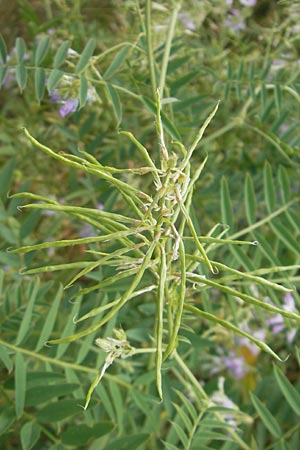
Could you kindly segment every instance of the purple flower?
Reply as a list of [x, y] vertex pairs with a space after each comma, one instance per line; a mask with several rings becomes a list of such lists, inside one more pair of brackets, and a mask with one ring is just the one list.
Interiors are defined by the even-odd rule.
[[231, 29], [233, 32], [237, 32], [245, 29], [246, 25], [243, 19], [240, 15], [239, 9], [233, 8], [230, 11], [231, 14], [228, 17], [224, 22], [224, 25]]
[[61, 94], [60, 94], [59, 90], [56, 89], [50, 92], [50, 98], [53, 103], [60, 103], [61, 107], [59, 108], [59, 112], [60, 116], [64, 118], [66, 116], [70, 113], [76, 111], [79, 103], [79, 99], [77, 98], [62, 98]]
[[246, 366], [245, 361], [242, 357], [234, 355], [236, 354], [232, 352], [230, 352], [230, 356], [225, 357], [224, 360], [225, 365], [228, 371], [234, 378], [239, 379], [243, 378], [249, 371], [249, 368]]
[[67, 115], [72, 112], [75, 112], [77, 109], [79, 103], [79, 99], [77, 98], [70, 98], [66, 100], [60, 108], [59, 111], [60, 116], [64, 118]]
[[223, 416], [223, 418], [227, 423], [233, 427], [237, 427], [237, 422], [234, 413], [234, 411], [238, 411], [237, 407], [232, 400], [232, 399], [227, 396], [224, 391], [224, 384], [225, 380], [223, 376], [218, 379], [218, 390], [213, 392], [211, 396], [211, 401], [214, 402], [212, 406], [217, 405], [230, 410], [229, 412], [221, 411], [219, 414]]
[[[275, 314], [273, 317], [266, 319], [266, 321], [270, 328], [271, 333], [275, 335], [280, 333], [286, 329], [284, 317], [280, 314]], [[291, 293], [287, 293], [284, 297], [282, 307], [285, 311], [292, 312], [296, 311], [295, 301]], [[291, 343], [294, 339], [297, 332], [297, 328], [292, 328], [286, 332], [286, 339], [288, 343]], [[269, 303], [273, 304], [268, 298]]]
[[52, 102], [55, 103], [59, 103], [63, 102], [63, 100], [58, 90], [54, 90], [52, 91], [51, 91], [49, 95]]
[[194, 22], [191, 20], [190, 15], [185, 12], [181, 12], [183, 13], [178, 14], [178, 16], [182, 23], [185, 28], [190, 31], [194, 31], [196, 30], [196, 26]]
[[[260, 351], [259, 347], [248, 339], [247, 337], [237, 337], [236, 341], [240, 348], [241, 347], [245, 347], [249, 349], [252, 354], [252, 355], [256, 357], [260, 352]], [[255, 330], [250, 329], [248, 326], [244, 326], [243, 328], [242, 326], [243, 332], [244, 331], [251, 335], [255, 338], [261, 341], [264, 341], [266, 336], [265, 330], [261, 329]]]
[[92, 227], [89, 223], [86, 223], [80, 228], [79, 233], [80, 238], [91, 237], [95, 236], [95, 233]]

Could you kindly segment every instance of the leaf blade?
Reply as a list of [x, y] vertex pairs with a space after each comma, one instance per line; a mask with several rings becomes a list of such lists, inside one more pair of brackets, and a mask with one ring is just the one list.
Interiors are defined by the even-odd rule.
[[37, 424], [33, 422], [28, 422], [23, 425], [23, 426], [21, 430], [21, 440], [22, 450], [31, 450], [39, 439], [41, 430], [38, 424]]
[[71, 45], [71, 41], [67, 40], [67, 41], [62, 42], [54, 57], [54, 61], [53, 63], [54, 69], [57, 69], [62, 65], [68, 54], [68, 51]]
[[110, 79], [117, 71], [125, 59], [127, 55], [129, 48], [129, 46], [124, 46], [117, 54], [110, 65], [107, 69], [103, 75], [103, 79], [106, 81]]
[[34, 62], [35, 66], [39, 66], [46, 56], [47, 52], [48, 52], [50, 39], [49, 36], [44, 36], [46, 37], [41, 38], [35, 50]]
[[63, 287], [64, 286], [60, 285], [54, 300], [50, 308], [46, 319], [38, 340], [35, 350], [37, 352], [41, 349], [49, 338], [53, 329], [58, 311], [58, 310], [62, 296], [63, 291]]
[[75, 69], [75, 74], [79, 74], [80, 73], [85, 69], [89, 62], [90, 57], [92, 56], [96, 46], [96, 41], [94, 38], [90, 38], [85, 47], [80, 57]]
[[7, 55], [7, 51], [6, 44], [1, 34], [0, 35], [0, 57], [3, 64], [6, 64]]
[[18, 65], [16, 68], [16, 79], [21, 92], [23, 91], [26, 86], [27, 80], [27, 72], [26, 68], [22, 65]]
[[45, 75], [45, 71], [43, 68], [39, 67], [35, 70], [35, 94], [38, 101], [40, 104], [41, 99], [43, 98], [45, 87], [45, 79], [46, 79]]
[[53, 69], [55, 70], [52, 70], [48, 79], [47, 86], [48, 92], [50, 93], [56, 87], [60, 80], [63, 76], [64, 75], [62, 71], [58, 69]]
[[300, 394], [290, 382], [281, 370], [274, 364], [273, 369], [274, 374], [278, 385], [283, 395], [290, 406], [296, 414], [300, 417]]
[[20, 37], [19, 36], [16, 40], [16, 46], [15, 44], [17, 58], [18, 64], [22, 65], [24, 60], [24, 56], [26, 52], [26, 45], [24, 39]]
[[250, 393], [250, 397], [253, 404], [259, 416], [266, 427], [275, 438], [280, 438], [282, 434], [281, 428], [280, 427], [276, 419], [275, 418], [267, 408], [261, 401], [261, 400], [252, 393]]
[[16, 353], [15, 370], [15, 394], [16, 402], [15, 406], [17, 419], [21, 417], [23, 413], [25, 402], [26, 380], [26, 367], [24, 359], [22, 353]]

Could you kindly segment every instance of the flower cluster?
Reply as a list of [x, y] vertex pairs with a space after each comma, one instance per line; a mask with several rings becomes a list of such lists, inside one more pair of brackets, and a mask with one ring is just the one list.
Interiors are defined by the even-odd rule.
[[[226, 20], [224, 21], [224, 25], [234, 32], [238, 32], [245, 29], [246, 27], [245, 17], [244, 16], [241, 12], [239, 8], [233, 7], [228, 11], [228, 14]], [[257, 0], [240, 0], [240, 5], [246, 7], [254, 7], [256, 6]], [[229, 6], [233, 6], [233, 0], [226, 0], [226, 4]]]
[[[53, 103], [60, 104], [59, 113], [62, 118], [66, 117], [69, 114], [76, 111], [79, 105], [78, 89], [79, 91], [78, 81], [72, 77], [65, 74], [60, 82], [58, 87], [50, 92], [50, 98]], [[94, 87], [89, 87], [87, 94], [87, 103], [93, 103], [96, 99], [96, 93]]]
[[[281, 334], [285, 335], [285, 339], [288, 343], [292, 343], [294, 340], [297, 332], [297, 328], [293, 327], [289, 328], [287, 327], [286, 322], [282, 315], [276, 314], [266, 320], [266, 324], [267, 323], [272, 334], [275, 335]], [[284, 296], [282, 308], [286, 311], [292, 312], [296, 312], [296, 308], [295, 301], [291, 293], [288, 293]], [[271, 300], [267, 298], [266, 301], [272, 304]]]

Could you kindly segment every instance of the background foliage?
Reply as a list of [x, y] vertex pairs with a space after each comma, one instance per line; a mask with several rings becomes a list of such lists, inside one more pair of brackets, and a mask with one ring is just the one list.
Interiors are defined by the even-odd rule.
[[[178, 2], [65, 1], [45, 2], [20, 0], [1, 3], [1, 124], [0, 137], [1, 181], [0, 226], [1, 246], [1, 335], [0, 346], [1, 381], [0, 448], [29, 448], [124, 449], [297, 449], [299, 440], [299, 352], [296, 322], [237, 299], [231, 290], [282, 308], [287, 314], [296, 312], [299, 305], [299, 71], [298, 2], [278, 1], [190, 1]], [[162, 94], [162, 122], [168, 149], [175, 139], [188, 147], [219, 99], [219, 108], [194, 153], [190, 169], [197, 169], [208, 154], [207, 162], [195, 186], [189, 213], [198, 235], [206, 237], [217, 223], [214, 236], [251, 242], [258, 241], [258, 245], [204, 245], [211, 259], [250, 276], [244, 277], [222, 269], [214, 278], [201, 267], [211, 285], [188, 286], [186, 296], [203, 314], [187, 309], [183, 316], [177, 350], [162, 365], [163, 403], [157, 393], [157, 365], [154, 352], [157, 310], [150, 290], [129, 302], [100, 329], [74, 342], [63, 342], [46, 347], [44, 342], [68, 337], [78, 330], [75, 318], [118, 299], [131, 283], [118, 277], [97, 291], [92, 288], [115, 274], [115, 260], [86, 273], [68, 289], [63, 288], [96, 256], [86, 250], [100, 251], [110, 255], [119, 249], [114, 242], [57, 247], [50, 242], [96, 236], [100, 225], [88, 215], [82, 223], [79, 210], [68, 212], [65, 206], [92, 208], [104, 217], [104, 212], [130, 216], [128, 205], [110, 184], [83, 168], [69, 167], [38, 150], [20, 129], [25, 126], [38, 141], [57, 152], [108, 166], [128, 170], [116, 177], [135, 189], [152, 193], [151, 172], [142, 176], [129, 170], [146, 165], [139, 147], [119, 130], [132, 132], [158, 165], [161, 149], [157, 132], [155, 78]], [[115, 359], [94, 391], [87, 411], [82, 409], [89, 387], [105, 363], [106, 353], [93, 343], [96, 338], [108, 339], [121, 327], [126, 331], [126, 339], [138, 352], [130, 357]], [[285, 363], [280, 362], [245, 338], [222, 326], [222, 319], [272, 348]], [[11, 250], [46, 242], [50, 244], [41, 251], [14, 254]], [[275, 283], [291, 289], [291, 293], [273, 289]], [[187, 238], [186, 252], [191, 255], [195, 248]], [[259, 276], [269, 280], [270, 285], [261, 284]], [[63, 264], [60, 271], [48, 267]], [[29, 191], [39, 197], [20, 195]], [[92, 325], [98, 322], [97, 316], [89, 320]], [[19, 209], [30, 203], [36, 207]], [[147, 286], [148, 277], [140, 288]]]

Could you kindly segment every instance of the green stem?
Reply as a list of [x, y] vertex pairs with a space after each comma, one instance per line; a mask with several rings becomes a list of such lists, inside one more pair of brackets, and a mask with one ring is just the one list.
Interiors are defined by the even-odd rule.
[[167, 36], [167, 40], [166, 41], [164, 54], [162, 62], [160, 77], [159, 85], [159, 89], [161, 98], [165, 97], [164, 96], [165, 83], [170, 53], [171, 49], [172, 41], [174, 34], [177, 17], [179, 11], [181, 6], [180, 4], [177, 4], [173, 11]]
[[[88, 373], [93, 374], [97, 374], [98, 370], [93, 368], [87, 367], [80, 365], [63, 361], [53, 358], [42, 355], [30, 350], [10, 344], [0, 339], [0, 345], [10, 349], [17, 353], [21, 353], [50, 364], [58, 366], [65, 368], [70, 368], [76, 371]], [[130, 384], [113, 375], [106, 374], [105, 376], [110, 379], [116, 382], [129, 389], [131, 387]]]
[[151, 0], [146, 0], [146, 33], [147, 51], [149, 67], [151, 84], [152, 95], [155, 100], [156, 93], [157, 87], [156, 89], [156, 84], [155, 67], [153, 53], [152, 35], [151, 20]]

